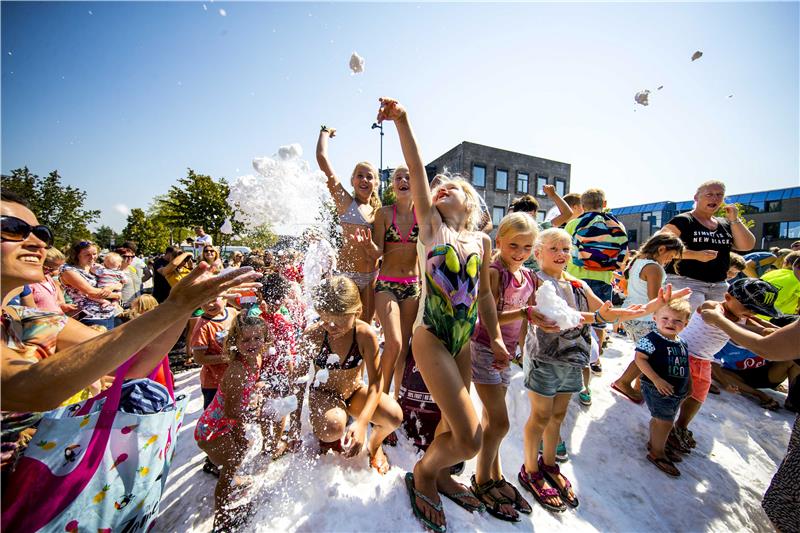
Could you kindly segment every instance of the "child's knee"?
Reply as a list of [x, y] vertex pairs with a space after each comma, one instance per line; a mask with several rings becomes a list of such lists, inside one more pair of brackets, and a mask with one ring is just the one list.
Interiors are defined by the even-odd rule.
[[482, 431], [480, 426], [478, 426], [474, 432], [455, 436], [458, 445], [469, 458], [476, 456], [480, 450], [482, 438]]
[[318, 419], [312, 424], [314, 434], [321, 440], [325, 442], [332, 442], [340, 439], [344, 434], [346, 427], [346, 418], [335, 416], [325, 416]]
[[499, 413], [497, 414], [493, 414], [488, 420], [485, 432], [498, 437], [504, 437], [510, 429], [510, 422], [506, 413]]

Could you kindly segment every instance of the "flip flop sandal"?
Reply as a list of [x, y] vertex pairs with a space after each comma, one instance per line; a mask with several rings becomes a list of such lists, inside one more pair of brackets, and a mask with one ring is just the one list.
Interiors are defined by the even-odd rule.
[[[476, 498], [474, 494], [469, 490], [465, 488], [465, 491], [454, 493], [448, 493], [441, 491], [438, 492], [469, 512], [476, 512], [482, 513], [486, 511], [486, 506], [480, 502], [480, 498]], [[471, 504], [465, 500], [466, 498], [479, 500], [479, 505], [477, 506]]]
[[513, 504], [515, 509], [522, 514], [528, 514], [532, 513], [532, 508], [515, 486], [510, 483], [502, 476], [501, 479], [496, 482], [496, 486], [501, 489], [507, 486], [511, 488], [514, 492]]
[[437, 512], [442, 512], [442, 506], [441, 502], [437, 504], [416, 489], [414, 483], [413, 473], [409, 472], [405, 476], [405, 482], [412, 509], [416, 517], [429, 529], [435, 533], [446, 533], [446, 525], [439, 525], [434, 523], [425, 517], [424, 513], [420, 510], [415, 500], [419, 498]]
[[[539, 468], [544, 477], [555, 490], [557, 490], [562, 500], [566, 502], [566, 504], [573, 508], [577, 508], [579, 505], [579, 499], [573, 494], [571, 498], [569, 492], [572, 487], [571, 482], [560, 472], [560, 468], [557, 464], [553, 466], [546, 465], [543, 461], [541, 455], [539, 458]], [[560, 476], [564, 483], [564, 487], [560, 488], [557, 482], [556, 476]]]
[[379, 461], [373, 456], [369, 455], [369, 466], [377, 471], [379, 474], [384, 475], [389, 471], [390, 465], [385, 457]]
[[203, 472], [208, 473], [218, 478], [219, 478], [220, 474], [219, 468], [210, 461], [207, 457], [202, 468]]
[[711, 382], [709, 389], [709, 393], [716, 395], [718, 395], [720, 394], [720, 390], [718, 386], [716, 384], [712, 383]]
[[631, 396], [626, 393], [613, 382], [612, 382], [610, 386], [612, 389], [622, 395], [630, 401], [638, 405], [642, 404], [644, 400], [641, 398], [637, 400], [636, 398]]
[[[677, 463], [682, 462], [682, 458], [680, 454], [675, 450], [669, 446], [665, 446], [665, 454], [670, 461]], [[648, 442], [646, 447], [648, 452], [651, 452], [652, 445]]]
[[679, 436], [673, 429], [668, 436], [666, 445], [671, 448], [683, 454], [687, 454], [691, 453], [691, 449]]
[[546, 509], [553, 512], [562, 512], [566, 510], [566, 506], [563, 502], [559, 505], [550, 504], [545, 500], [555, 497], [560, 497], [559, 491], [551, 487], [538, 486], [537, 481], [544, 480], [542, 472], [538, 471], [534, 473], [527, 472], [523, 463], [518, 475], [518, 479], [521, 485], [527, 490], [532, 493], [537, 502]]
[[647, 458], [653, 464], [658, 468], [669, 476], [675, 478], [680, 477], [680, 472], [675, 466], [673, 462], [666, 458], [656, 458], [648, 453]]
[[512, 500], [502, 495], [498, 497], [493, 495], [489, 492], [493, 489], [500, 491], [497, 482], [491, 479], [480, 485], [476, 483], [475, 475], [473, 474], [471, 478], [471, 491], [474, 496], [486, 506], [486, 511], [492, 516], [501, 520], [515, 523], [521, 520], [519, 514], [515, 512], [514, 514], [503, 513], [500, 509], [500, 505], [513, 505]]

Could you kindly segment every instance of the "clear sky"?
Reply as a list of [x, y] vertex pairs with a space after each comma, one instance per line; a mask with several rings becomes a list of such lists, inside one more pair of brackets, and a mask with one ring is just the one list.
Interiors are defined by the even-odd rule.
[[[88, 207], [102, 209], [102, 222], [120, 230], [126, 218], [114, 206], [145, 207], [190, 168], [220, 178], [252, 173], [251, 158], [273, 154], [279, 146], [298, 141], [311, 161], [320, 123], [335, 126], [340, 131], [330, 147], [338, 173], [348, 176], [356, 160], [368, 159], [378, 163], [379, 135], [371, 129], [380, 95], [396, 96], [408, 108], [427, 162], [464, 140], [572, 163], [572, 191], [598, 186], [606, 190], [610, 207], [690, 197], [699, 181], [723, 178], [730, 193], [794, 186], [800, 182], [799, 3], [587, 4], [452, 4], [254, 3], [208, 2], [2, 3], [2, 172], [26, 165], [40, 175], [58, 168], [65, 182], [88, 190]], [[402, 161], [393, 126], [387, 127], [384, 148], [384, 166]], [[352, 76], [347, 63], [354, 50], [366, 59], [366, 72]], [[636, 91], [652, 89], [649, 107], [634, 104]], [[701, 60], [689, 61], [695, 49], [704, 52]]]

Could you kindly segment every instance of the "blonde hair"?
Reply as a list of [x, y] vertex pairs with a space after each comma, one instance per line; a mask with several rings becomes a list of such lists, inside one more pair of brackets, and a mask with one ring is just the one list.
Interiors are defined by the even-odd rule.
[[206, 260], [205, 255], [206, 250], [209, 249], [213, 250], [215, 254], [215, 260], [220, 258], [220, 253], [218, 249], [212, 245], [208, 244], [205, 244], [202, 250], [200, 262], [206, 262], [210, 264], [209, 261]]
[[376, 178], [376, 184], [371, 194], [370, 195], [368, 203], [372, 208], [372, 215], [373, 217], [382, 206], [381, 200], [378, 195], [378, 190], [380, 183], [380, 174], [373, 164], [367, 161], [361, 161], [356, 164], [351, 175], [351, 181], [354, 178], [359, 167], [367, 168]]
[[126, 312], [126, 316], [130, 319], [133, 319], [155, 308], [159, 305], [158, 301], [151, 295], [147, 294], [143, 294], [131, 302], [130, 309]]
[[510, 239], [520, 234], [531, 234], [535, 243], [539, 232], [538, 225], [532, 216], [524, 212], [514, 212], [507, 215], [503, 218], [498, 226], [495, 240], [508, 238]]
[[394, 180], [399, 171], [405, 171], [408, 175], [409, 171], [409, 170], [407, 166], [403, 164], [399, 164], [393, 171], [390, 177], [390, 184]]
[[340, 315], [345, 314], [360, 314], [362, 306], [360, 295], [357, 285], [353, 281], [346, 277], [342, 276], [334, 276], [323, 282], [313, 290], [313, 304], [316, 311]]
[[243, 330], [248, 327], [262, 327], [264, 335], [264, 342], [266, 346], [268, 338], [268, 330], [266, 322], [259, 316], [253, 315], [249, 315], [247, 311], [242, 311], [237, 315], [232, 324], [225, 339], [224, 347], [223, 351], [226, 355], [229, 363], [237, 359], [240, 352], [238, 349], [238, 344]]
[[708, 180], [708, 181], [701, 183], [698, 187], [695, 194], [699, 194], [703, 190], [709, 187], [716, 186], [722, 188], [723, 192], [726, 190], [725, 184], [719, 180]]
[[561, 228], [549, 228], [539, 233], [535, 243], [535, 249], [540, 250], [545, 244], [555, 242], [565, 242], [572, 243], [572, 237], [568, 232]]
[[52, 248], [47, 249], [46, 255], [44, 263], [46, 266], [50, 266], [56, 263], [65, 261], [65, 257], [63, 253], [55, 247], [50, 247]]
[[114, 252], [108, 252], [103, 259], [104, 265], [106, 261], [111, 261], [111, 263], [115, 268], [119, 268], [123, 261], [122, 256]]
[[466, 221], [468, 230], [477, 231], [481, 226], [482, 213], [480, 197], [475, 189], [468, 181], [458, 174], [446, 175], [448, 174], [437, 174], [432, 181], [439, 180], [439, 184], [432, 190], [432, 196], [435, 197], [436, 191], [440, 188], [450, 183], [454, 184], [464, 192], [466, 199], [466, 208], [467, 214]]
[[603, 190], [596, 188], [586, 190], [586, 191], [581, 194], [581, 206], [587, 211], [599, 211], [603, 209], [605, 202], [605, 194]]
[[687, 319], [692, 315], [691, 305], [688, 298], [675, 298], [677, 299], [670, 300], [664, 308], [669, 309], [678, 313], [683, 314]]

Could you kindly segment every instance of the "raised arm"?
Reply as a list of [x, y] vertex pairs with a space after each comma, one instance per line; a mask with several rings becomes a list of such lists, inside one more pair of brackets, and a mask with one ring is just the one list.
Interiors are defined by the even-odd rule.
[[726, 218], [731, 224], [731, 231], [733, 238], [732, 249], [739, 251], [746, 252], [752, 250], [756, 241], [754, 236], [746, 226], [742, 220], [738, 215], [738, 211], [735, 205], [725, 205]]
[[320, 131], [316, 149], [316, 158], [321, 171], [327, 176], [326, 184], [330, 194], [333, 199], [337, 209], [340, 214], [345, 212], [353, 198], [344, 188], [335, 173], [328, 157], [328, 145], [329, 139], [334, 137], [336, 132], [335, 128], [329, 128], [323, 125]]
[[734, 342], [766, 359], [777, 361], [785, 361], [800, 358], [800, 348], [797, 341], [800, 336], [800, 319], [789, 325], [785, 326], [766, 336], [762, 336], [746, 329], [729, 320], [716, 308], [702, 310], [701, 314], [704, 321], [715, 326], [730, 336]]
[[543, 189], [546, 196], [551, 199], [559, 210], [560, 214], [553, 219], [552, 219], [551, 223], [553, 227], [559, 227], [564, 224], [572, 218], [573, 212], [569, 205], [564, 201], [562, 197], [557, 194], [554, 185], [544, 185]]
[[423, 160], [407, 115], [406, 111], [397, 101], [390, 98], [380, 98], [380, 106], [377, 118], [379, 122], [386, 120], [393, 121], [397, 129], [405, 161], [409, 171], [411, 191], [414, 205], [418, 218], [422, 223], [420, 227], [423, 242], [429, 242], [432, 234], [441, 223], [441, 218], [432, 203], [431, 193]]

